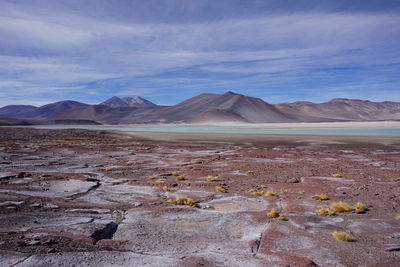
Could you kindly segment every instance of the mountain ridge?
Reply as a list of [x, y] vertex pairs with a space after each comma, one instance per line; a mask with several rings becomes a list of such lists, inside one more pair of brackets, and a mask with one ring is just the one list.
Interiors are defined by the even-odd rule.
[[340, 98], [336, 98], [324, 103], [315, 103], [308, 101], [298, 101], [290, 103], [270, 104], [259, 98], [243, 95], [229, 91], [223, 94], [204, 93], [185, 100], [173, 106], [160, 106], [140, 97], [126, 97], [122, 98], [115, 96], [95, 105], [91, 105], [75, 101], [69, 100], [52, 103], [39, 107], [28, 105], [11, 105], [0, 108], [0, 118], [11, 118], [19, 120], [40, 121], [55, 121], [59, 122], [64, 120], [77, 121], [87, 121], [105, 124], [167, 123], [195, 123], [218, 122], [265, 123], [288, 122], [320, 122], [343, 121], [359, 121], [400, 120], [400, 103], [391, 101], [375, 102], [367, 100]]

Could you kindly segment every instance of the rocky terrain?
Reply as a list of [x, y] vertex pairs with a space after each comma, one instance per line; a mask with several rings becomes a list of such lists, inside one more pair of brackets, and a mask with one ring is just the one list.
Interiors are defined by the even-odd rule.
[[[380, 138], [318, 138], [306, 135], [296, 138], [275, 138], [264, 136], [257, 139], [214, 134], [190, 139], [183, 136], [173, 139], [171, 134], [155, 141], [135, 134], [130, 135], [101, 131], [71, 130], [44, 130], [21, 128], [0, 128], [0, 266], [299, 266], [400, 266], [400, 140], [396, 137]], [[342, 200], [352, 206], [348, 212], [339, 212], [321, 217], [315, 212]], [[336, 240], [332, 235], [333, 231], [346, 232], [355, 239], [351, 242]], [[326, 195], [327, 200], [318, 200], [316, 195]], [[358, 202], [364, 203], [365, 207], [354, 208]], [[283, 216], [276, 217], [272, 209]]]

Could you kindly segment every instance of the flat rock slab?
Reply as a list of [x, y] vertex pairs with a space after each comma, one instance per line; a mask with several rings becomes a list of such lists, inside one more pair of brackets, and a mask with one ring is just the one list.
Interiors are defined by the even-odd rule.
[[236, 213], [222, 213], [214, 210], [203, 210], [186, 206], [172, 206], [160, 211], [146, 211], [134, 209], [128, 211], [123, 222], [119, 226], [117, 231], [114, 235], [113, 240], [126, 242], [126, 249], [140, 253], [149, 253], [180, 254], [193, 253], [199, 251], [223, 251], [227, 253], [234, 254], [251, 255], [251, 248], [247, 243], [258, 238], [265, 224], [253, 221], [250, 214], [238, 212]]

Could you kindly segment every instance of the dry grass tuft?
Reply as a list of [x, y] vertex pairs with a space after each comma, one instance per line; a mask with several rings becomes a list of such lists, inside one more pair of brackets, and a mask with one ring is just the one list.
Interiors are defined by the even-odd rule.
[[285, 217], [287, 216], [281, 215], [280, 215], [276, 218], [279, 220], [283, 221], [287, 221], [289, 220]]
[[220, 186], [216, 186], [215, 189], [216, 192], [227, 193], [228, 191], [229, 190], [225, 188]]
[[215, 181], [219, 181], [219, 177], [217, 176], [208, 175], [206, 179], [208, 180], [206, 181], [212, 181], [210, 182]]
[[247, 174], [250, 175], [254, 175], [254, 171], [250, 170], [247, 170]]
[[163, 184], [166, 182], [163, 180], [158, 180], [154, 182], [157, 184]]
[[275, 196], [276, 194], [275, 193], [271, 191], [268, 191], [264, 193], [264, 195], [269, 196]]
[[305, 191], [303, 190], [298, 191], [299, 194], [305, 194]]
[[335, 211], [336, 212], [348, 212], [353, 211], [353, 208], [348, 203], [341, 201], [339, 202], [335, 202], [330, 205], [331, 210]]
[[186, 178], [182, 175], [178, 176], [177, 176], [175, 180], [178, 181], [184, 181], [185, 179]]
[[283, 188], [279, 190], [274, 194], [276, 194], [280, 195], [281, 194], [285, 194], [289, 193], [289, 190], [284, 188]]
[[398, 216], [397, 214], [394, 218], [396, 219], [394, 220], [400, 220], [400, 214]]
[[329, 197], [325, 194], [320, 194], [318, 195], [314, 195], [312, 198], [316, 200], [324, 201], [325, 200], [329, 200]]
[[108, 168], [105, 168], [102, 170], [108, 172], [113, 170], [113, 168], [107, 167]]
[[256, 196], [260, 196], [264, 195], [264, 192], [262, 191], [257, 191], [255, 190], [251, 192], [252, 194]]
[[147, 178], [150, 180], [154, 180], [156, 178], [152, 176], [151, 176]]
[[342, 175], [338, 173], [334, 173], [336, 174], [332, 174], [332, 177], [335, 178], [342, 178]]
[[189, 198], [185, 196], [179, 196], [175, 198], [177, 199], [168, 199], [167, 202], [171, 204], [177, 205], [181, 205], [196, 206], [193, 199]]
[[275, 218], [279, 217], [279, 213], [277, 212], [275, 208], [272, 208], [270, 212], [267, 213], [267, 216], [270, 218]]
[[176, 172], [171, 172], [171, 175], [174, 176], [178, 176], [178, 173]]
[[394, 178], [393, 181], [400, 181], [400, 177], [396, 178]]
[[316, 211], [317, 215], [322, 216], [331, 216], [335, 215], [335, 212], [331, 210], [328, 208], [323, 208], [319, 209]]
[[366, 206], [361, 202], [357, 202], [355, 206], [356, 213], [357, 212], [362, 213], [366, 211]]
[[260, 188], [267, 188], [268, 186], [264, 184], [262, 184], [261, 183]]
[[331, 233], [333, 234], [332, 235], [336, 240], [350, 242], [355, 241], [355, 239], [351, 234], [341, 231], [335, 231]]
[[169, 187], [167, 186], [163, 186], [162, 190], [163, 188], [163, 191], [169, 191]]

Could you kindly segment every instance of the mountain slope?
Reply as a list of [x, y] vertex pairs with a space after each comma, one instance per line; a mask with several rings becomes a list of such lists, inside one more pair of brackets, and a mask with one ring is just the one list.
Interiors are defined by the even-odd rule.
[[60, 113], [73, 108], [85, 106], [89, 105], [75, 101], [65, 100], [67, 101], [61, 101], [49, 104], [39, 107], [30, 106], [18, 105], [7, 106], [0, 109], [0, 117], [5, 118], [30, 119], [33, 120], [47, 119], [46, 118], [54, 116]]
[[334, 99], [328, 102], [316, 104], [311, 102], [299, 102], [279, 104], [275, 105], [280, 111], [291, 116], [295, 117], [300, 121], [310, 122], [329, 121], [357, 121], [380, 120], [400, 120], [400, 103], [394, 102], [373, 102], [364, 100], [352, 99]]
[[286, 122], [295, 121], [290, 117], [285, 115], [280, 110], [258, 98], [249, 97], [231, 92], [220, 95], [216, 94], [203, 94], [189, 99], [174, 106], [168, 108], [151, 119], [166, 122], [189, 121], [191, 120], [200, 114], [206, 112], [213, 110], [224, 110], [236, 114], [249, 122], [265, 123], [270, 122]]
[[143, 98], [139, 97], [134, 98], [130, 97], [118, 98], [120, 97], [114, 96], [100, 104], [100, 105], [104, 105], [115, 108], [120, 107], [134, 107], [138, 108], [145, 107], [153, 107], [157, 106], [157, 105]]

